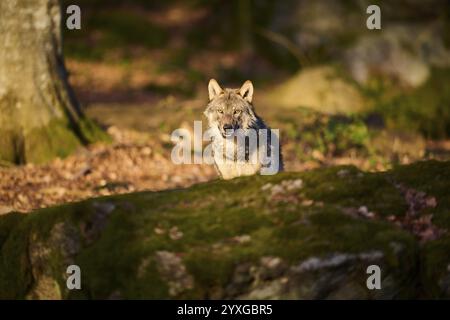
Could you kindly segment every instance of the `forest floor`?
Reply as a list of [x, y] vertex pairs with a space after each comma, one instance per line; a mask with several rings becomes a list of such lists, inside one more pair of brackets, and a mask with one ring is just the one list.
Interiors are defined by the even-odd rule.
[[[192, 128], [193, 124], [189, 119], [201, 119], [201, 111], [189, 112], [184, 111], [176, 112], [170, 117], [162, 111], [158, 113], [158, 107], [147, 110], [145, 106], [122, 106], [98, 105], [87, 109], [88, 114], [95, 119], [101, 118], [113, 142], [109, 144], [99, 143], [89, 146], [64, 159], [58, 158], [46, 164], [32, 164], [10, 167], [0, 167], [0, 215], [11, 211], [28, 212], [33, 210], [95, 197], [150, 190], [155, 191], [188, 187], [194, 184], [216, 179], [217, 175], [212, 165], [200, 164], [174, 164], [170, 156], [173, 145], [170, 139], [170, 131], [175, 127]], [[369, 171], [383, 171], [391, 167], [390, 162], [383, 158], [369, 156], [351, 152], [341, 156], [323, 154], [319, 149], [305, 151], [302, 159], [298, 157], [298, 143], [291, 137], [286, 137], [285, 131], [281, 131], [284, 135], [282, 140], [286, 171], [302, 171], [334, 165], [350, 164]], [[428, 149], [450, 150], [449, 142], [427, 142]], [[402, 158], [400, 163], [408, 163], [415, 159]], [[157, 131], [156, 127], [164, 127], [157, 121], [161, 121], [168, 126]], [[166, 108], [163, 103], [160, 108]], [[199, 109], [194, 107], [187, 110]]]
[[[131, 63], [125, 70], [120, 66], [106, 66], [100, 63], [88, 65], [69, 59], [68, 66], [72, 74], [71, 79], [80, 100], [86, 106], [86, 114], [102, 125], [112, 138], [112, 144], [101, 143], [88, 146], [63, 160], [58, 158], [47, 164], [29, 164], [22, 166], [0, 167], [0, 215], [11, 211], [28, 212], [38, 209], [94, 197], [150, 190], [154, 191], [188, 187], [194, 184], [216, 179], [217, 175], [213, 166], [204, 164], [176, 165], [171, 160], [172, 143], [170, 137], [171, 132], [179, 127], [192, 131], [194, 120], [205, 120], [202, 113], [207, 101], [206, 88], [197, 88], [191, 97], [169, 88], [167, 92], [157, 92], [137, 86], [121, 91], [120, 79], [127, 78], [122, 72], [126, 70], [137, 77], [140, 62]], [[257, 112], [274, 128], [280, 129], [286, 171], [292, 172], [310, 170], [315, 168], [350, 164], [367, 171], [383, 171], [391, 168], [395, 164], [406, 164], [422, 159], [447, 159], [450, 152], [450, 141], [428, 141], [415, 137], [407, 138], [385, 131], [370, 132], [362, 121], [338, 116], [332, 116], [304, 109], [274, 108], [265, 102], [264, 88], [257, 88], [255, 105]]]
[[[148, 190], [161, 190], [184, 187], [218, 178], [214, 168], [208, 165], [175, 165], [169, 156], [173, 145], [169, 135], [177, 128], [192, 129], [194, 120], [205, 120], [202, 114], [207, 102], [207, 81], [214, 76], [223, 84], [235, 84], [243, 79], [251, 79], [255, 85], [255, 109], [273, 128], [280, 128], [286, 171], [302, 171], [335, 165], [351, 164], [365, 171], [384, 171], [398, 164], [406, 164], [423, 159], [450, 159], [450, 140], [428, 140], [416, 131], [405, 133], [393, 128], [378, 128], [377, 117], [353, 114], [344, 116], [300, 107], [281, 109], [278, 105], [265, 101], [265, 94], [293, 75], [262, 56], [224, 48], [215, 40], [208, 44], [191, 42], [204, 34], [203, 20], [211, 8], [195, 8], [173, 5], [156, 14], [138, 7], [119, 8], [99, 14], [94, 11], [85, 12], [87, 27], [81, 32], [66, 32], [65, 55], [71, 83], [88, 116], [96, 120], [112, 137], [112, 143], [91, 145], [64, 159], [58, 159], [46, 164], [29, 164], [22, 166], [0, 167], [0, 215], [11, 211], [28, 212], [36, 209], [94, 197]], [[431, 119], [444, 119], [439, 112], [428, 106], [420, 106]], [[312, 92], [318, 81], [307, 81], [311, 87], [302, 87], [302, 92]], [[149, 38], [137, 39], [133, 35], [142, 34], [144, 29]], [[450, 78], [449, 71], [444, 78], [437, 78], [437, 82], [444, 83]], [[435, 91], [425, 92], [427, 98], [435, 95]], [[412, 101], [423, 101], [413, 96]]]
[[114, 140], [113, 144], [96, 144], [88, 147], [64, 159], [57, 159], [47, 164], [40, 165], [30, 164], [23, 166], [0, 168], [0, 215], [12, 211], [27, 212], [31, 210], [84, 199], [94, 197], [126, 193], [145, 190], [159, 190], [182, 187], [209, 180], [216, 176], [214, 167], [205, 165], [175, 165], [157, 143], [147, 139], [142, 143], [142, 134], [135, 131], [120, 130], [115, 127], [109, 127], [108, 132]]

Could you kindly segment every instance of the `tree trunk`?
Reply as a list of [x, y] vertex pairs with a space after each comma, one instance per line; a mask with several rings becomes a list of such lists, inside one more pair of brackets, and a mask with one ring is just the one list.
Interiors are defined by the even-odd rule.
[[79, 146], [93, 141], [104, 136], [104, 133], [84, 117], [68, 83], [62, 52], [61, 9], [58, 0], [15, 0], [13, 1], [0, 1], [0, 161], [17, 163], [32, 162], [43, 162], [55, 156], [65, 156]]

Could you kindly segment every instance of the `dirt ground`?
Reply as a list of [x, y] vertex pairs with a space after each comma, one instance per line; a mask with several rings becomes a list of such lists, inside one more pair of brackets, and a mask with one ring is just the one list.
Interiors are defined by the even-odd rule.
[[110, 127], [107, 132], [115, 139], [110, 145], [100, 144], [92, 145], [65, 159], [57, 159], [45, 165], [29, 165], [6, 168], [0, 168], [0, 215], [11, 211], [28, 212], [32, 210], [94, 197], [148, 190], [159, 190], [184, 187], [201, 182], [216, 178], [216, 174], [213, 166], [203, 165], [174, 165], [170, 159], [170, 153], [162, 149], [160, 145], [142, 137], [140, 133], [131, 131], [121, 130], [115, 127]]

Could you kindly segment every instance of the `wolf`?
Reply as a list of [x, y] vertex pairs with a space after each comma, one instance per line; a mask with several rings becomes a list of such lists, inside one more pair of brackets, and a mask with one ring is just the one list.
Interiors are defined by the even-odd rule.
[[264, 174], [273, 174], [283, 170], [283, 163], [280, 144], [278, 138], [256, 113], [252, 104], [254, 88], [252, 82], [248, 80], [238, 89], [222, 88], [215, 79], [210, 79], [208, 86], [209, 102], [204, 112], [207, 119], [212, 139], [212, 154], [216, 170], [220, 177], [226, 180], [241, 176], [252, 175], [257, 173]]

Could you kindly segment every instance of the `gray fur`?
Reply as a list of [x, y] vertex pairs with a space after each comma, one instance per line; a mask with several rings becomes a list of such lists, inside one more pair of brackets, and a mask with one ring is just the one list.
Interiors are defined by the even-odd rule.
[[[221, 178], [226, 179], [231, 179], [235, 177], [260, 173], [261, 169], [268, 166], [257, 163], [252, 163], [249, 160], [252, 154], [259, 152], [259, 148], [250, 151], [249, 144], [245, 145], [234, 143], [232, 149], [225, 153], [225, 159], [230, 161], [220, 161], [219, 156], [226, 141], [230, 141], [232, 130], [242, 129], [245, 133], [249, 129], [270, 129], [260, 117], [256, 113], [252, 104], [253, 94], [253, 86], [250, 81], [246, 81], [240, 89], [221, 88], [215, 80], [211, 78], [208, 88], [210, 100], [204, 113], [208, 120], [209, 126], [213, 132], [213, 141], [212, 146], [215, 165], [217, 171]], [[280, 149], [279, 156], [279, 171], [283, 171], [283, 163]], [[245, 159], [239, 159], [238, 155], [240, 150], [245, 153]], [[270, 149], [270, 133], [268, 139]]]

